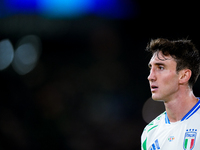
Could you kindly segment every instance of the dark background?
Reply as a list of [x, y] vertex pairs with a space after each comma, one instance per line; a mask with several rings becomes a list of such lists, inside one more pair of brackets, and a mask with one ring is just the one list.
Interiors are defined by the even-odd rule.
[[[33, 15], [16, 15], [0, 18], [0, 40], [9, 39], [15, 48], [20, 38], [29, 35], [35, 35], [41, 39], [41, 55], [35, 68], [30, 72], [24, 75], [19, 75], [13, 70], [12, 65], [0, 72], [0, 149], [5, 150], [9, 149], [30, 150], [35, 149], [42, 150], [46, 149], [67, 150], [131, 150], [140, 149], [140, 137], [144, 127], [147, 123], [143, 120], [142, 109], [145, 102], [151, 95], [147, 79], [149, 71], [147, 66], [150, 56], [145, 50], [147, 43], [152, 39], [161, 37], [173, 40], [185, 38], [191, 39], [199, 50], [199, 37], [200, 29], [198, 4], [191, 1], [180, 2], [168, 1], [134, 1], [137, 5], [137, 11], [128, 18], [120, 19], [114, 19], [91, 15], [78, 18], [69, 19], [51, 19], [43, 18]], [[199, 89], [200, 84], [198, 80], [194, 88], [194, 93], [199, 96]]]

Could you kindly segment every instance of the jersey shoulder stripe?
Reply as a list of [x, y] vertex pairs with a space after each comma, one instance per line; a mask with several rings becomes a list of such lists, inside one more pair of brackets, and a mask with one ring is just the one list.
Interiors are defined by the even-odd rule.
[[149, 132], [153, 129], [157, 127], [162, 119], [164, 119], [166, 114], [166, 111], [164, 112], [158, 116], [147, 125], [144, 130], [148, 133]]
[[[191, 110], [180, 120], [183, 121], [188, 119], [197, 112], [200, 108], [200, 98], [198, 98], [199, 100]], [[166, 124], [170, 124], [169, 118], [168, 117], [166, 112], [165, 115], [165, 122]]]
[[[189, 119], [198, 109], [199, 111], [200, 105], [200, 99], [195, 106], [183, 117], [181, 121], [183, 121]], [[198, 99], [199, 99], [199, 98], [198, 97]]]

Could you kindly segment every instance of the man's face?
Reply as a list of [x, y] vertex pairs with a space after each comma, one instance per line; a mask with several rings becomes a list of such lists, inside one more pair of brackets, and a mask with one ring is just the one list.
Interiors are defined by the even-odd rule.
[[163, 52], [156, 52], [152, 57], [149, 63], [150, 73], [148, 77], [152, 94], [152, 99], [157, 100], [169, 101], [169, 100], [174, 98], [172, 97], [175, 97], [178, 90], [179, 76], [176, 71], [176, 66], [177, 64], [175, 60], [169, 55], [170, 56], [165, 56], [161, 53]]

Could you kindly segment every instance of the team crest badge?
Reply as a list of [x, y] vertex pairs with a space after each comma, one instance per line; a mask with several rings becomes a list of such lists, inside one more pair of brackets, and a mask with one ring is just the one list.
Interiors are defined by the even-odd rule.
[[184, 141], [183, 146], [184, 150], [192, 150], [194, 148], [196, 139], [197, 131], [197, 129], [187, 129], [185, 133]]

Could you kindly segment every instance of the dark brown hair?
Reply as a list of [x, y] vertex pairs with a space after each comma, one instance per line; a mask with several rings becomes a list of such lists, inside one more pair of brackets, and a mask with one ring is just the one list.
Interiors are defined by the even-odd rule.
[[169, 55], [173, 57], [177, 63], [176, 70], [178, 72], [183, 69], [190, 69], [192, 72], [191, 79], [190, 77], [189, 83], [188, 81], [190, 87], [194, 87], [193, 86], [197, 79], [200, 73], [200, 61], [199, 52], [194, 45], [190, 40], [182, 40], [170, 41], [167, 39], [159, 38], [157, 39], [151, 40], [148, 44], [146, 48], [147, 51], [152, 53], [153, 54], [160, 51], [166, 56]]

